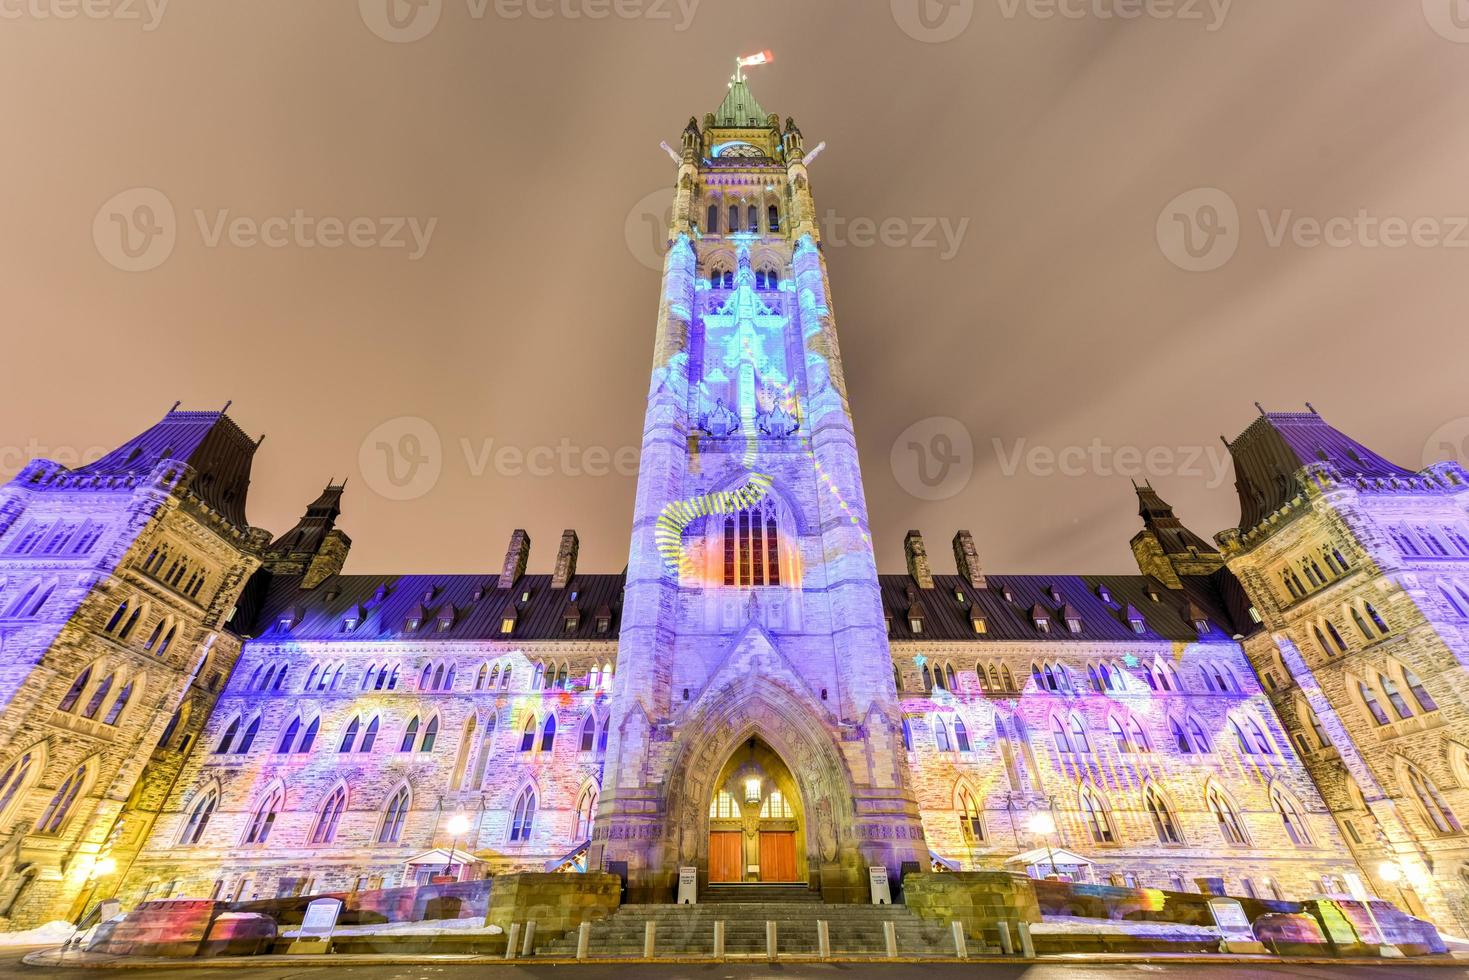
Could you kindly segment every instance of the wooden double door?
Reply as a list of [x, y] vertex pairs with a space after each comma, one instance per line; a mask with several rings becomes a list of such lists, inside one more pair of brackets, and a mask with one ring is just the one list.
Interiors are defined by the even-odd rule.
[[[759, 851], [758, 862], [761, 882], [799, 882], [796, 858], [796, 835], [794, 831], [760, 831], [759, 836]], [[712, 831], [710, 835], [709, 858], [709, 882], [714, 883], [740, 882], [744, 880], [745, 864], [743, 832], [737, 831]]]

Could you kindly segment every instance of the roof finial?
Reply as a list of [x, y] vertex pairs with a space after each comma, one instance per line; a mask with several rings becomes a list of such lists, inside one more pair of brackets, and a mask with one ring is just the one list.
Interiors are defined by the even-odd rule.
[[1222, 443], [1227, 449], [1231, 447], [1226, 437], [1222, 434], [1220, 434], [1219, 437]]
[[1254, 404], [1257, 409], [1262, 416], [1266, 414], [1265, 410], [1262, 405], [1259, 401], [1255, 401]]
[[1305, 404], [1308, 410], [1313, 414], [1319, 414], [1312, 404], [1308, 400]]
[[178, 409], [181, 404], [181, 400], [175, 402], [169, 411], [170, 414], [178, 410]]
[[226, 401], [224, 406], [221, 410], [221, 415], [227, 412], [233, 403], [232, 399]]
[[255, 445], [257, 449], [262, 445], [266, 438], [266, 434], [262, 433], [258, 440], [256, 441]]

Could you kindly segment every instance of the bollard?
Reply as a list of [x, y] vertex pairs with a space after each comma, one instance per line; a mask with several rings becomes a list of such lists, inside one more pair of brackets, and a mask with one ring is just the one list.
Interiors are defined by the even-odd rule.
[[1008, 922], [1001, 920], [997, 923], [998, 929], [1000, 947], [1003, 955], [1013, 955], [1015, 951], [1012, 941]]
[[775, 962], [778, 958], [778, 947], [777, 924], [774, 920], [766, 920], [766, 934], [767, 956], [771, 962]]
[[714, 927], [713, 956], [717, 959], [722, 959], [725, 954], [725, 922], [722, 920], [715, 920]]
[[576, 957], [579, 961], [587, 958], [589, 954], [589, 950], [591, 927], [591, 922], [584, 922], [579, 927]]
[[817, 925], [818, 951], [818, 957], [823, 960], [831, 959], [831, 950], [829, 928], [829, 923], [825, 920], [818, 920]]
[[886, 953], [888, 958], [896, 958], [898, 954], [895, 923], [891, 921], [885, 921], [883, 924], [886, 947]]
[[1036, 954], [1028, 923], [1020, 920], [1017, 924], [1022, 955], [1027, 958], [1034, 958]]
[[644, 959], [650, 959], [654, 958], [656, 951], [656, 921], [651, 919], [645, 922], [644, 949]]
[[534, 940], [536, 925], [535, 920], [530, 920], [525, 925], [520, 955], [523, 957], [532, 957], [534, 950]]
[[515, 959], [517, 948], [520, 931], [520, 927], [519, 923], [511, 923], [507, 938], [507, 946], [505, 959]]
[[967, 943], [964, 928], [961, 921], [953, 920], [951, 926], [957, 959], [968, 959]]

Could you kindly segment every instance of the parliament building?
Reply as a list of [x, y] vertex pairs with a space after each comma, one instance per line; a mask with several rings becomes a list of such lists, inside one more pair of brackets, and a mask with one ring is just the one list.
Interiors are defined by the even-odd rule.
[[1452, 462], [1413, 471], [1389, 462], [1310, 411], [1259, 414], [1230, 445], [1241, 509], [1239, 523], [1207, 540], [1190, 530], [1151, 486], [1137, 487], [1136, 575], [1012, 575], [985, 567], [981, 541], [962, 529], [931, 546], [917, 530], [905, 535], [906, 574], [878, 574], [802, 130], [762, 108], [739, 75], [715, 112], [690, 120], [679, 144], [627, 564], [620, 574], [582, 569], [575, 530], [561, 535], [551, 574], [529, 574], [531, 538], [515, 530], [499, 566], [480, 574], [348, 574], [343, 485], [329, 485], [283, 535], [250, 526], [245, 512], [255, 443], [226, 412], [172, 410], [134, 439], [86, 466], [35, 460], [0, 490], [0, 922], [13, 929], [74, 916], [100, 898], [260, 898], [382, 888], [521, 870], [624, 869], [631, 901], [670, 901], [679, 868], [697, 867], [701, 885], [756, 881], [807, 886], [829, 902], [864, 901], [869, 868], [1001, 869], [1102, 883], [1285, 898], [1372, 890], [1459, 933], [1469, 918], [1469, 474]]

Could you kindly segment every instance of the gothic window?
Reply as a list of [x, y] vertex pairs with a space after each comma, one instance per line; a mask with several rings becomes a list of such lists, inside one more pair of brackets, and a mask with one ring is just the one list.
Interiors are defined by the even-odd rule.
[[261, 716], [256, 716], [245, 728], [244, 732], [234, 751], [235, 754], [245, 754], [249, 752], [258, 733], [261, 725]]
[[536, 719], [532, 716], [526, 718], [525, 724], [522, 733], [519, 750], [520, 752], [525, 753], [533, 751], [536, 737]]
[[188, 846], [198, 844], [217, 806], [218, 800], [218, 793], [212, 788], [197, 800], [190, 812], [179, 841], [180, 845]]
[[1304, 818], [1293, 800], [1285, 795], [1278, 787], [1271, 792], [1271, 803], [1281, 820], [1286, 833], [1293, 844], [1298, 847], [1310, 846], [1311, 840]]
[[32, 771], [35, 759], [35, 752], [26, 752], [18, 759], [12, 762], [0, 776], [0, 817], [7, 815], [12, 803], [17, 799], [22, 788], [26, 786]]
[[1128, 728], [1133, 746], [1135, 751], [1141, 753], [1152, 753], [1152, 744], [1140, 721], [1135, 717], [1130, 720]]
[[276, 750], [277, 754], [287, 754], [292, 752], [296, 737], [299, 733], [301, 722], [299, 716], [293, 717], [283, 732]]
[[1422, 815], [1438, 835], [1449, 835], [1461, 833], [1461, 825], [1434, 783], [1416, 769], [1409, 767], [1405, 767], [1407, 782], [1417, 801]]
[[982, 814], [973, 796], [968, 789], [961, 787], [958, 793], [958, 807], [961, 830], [967, 842], [971, 844], [982, 842], [986, 839], [985, 829]]
[[1379, 673], [1378, 679], [1384, 693], [1400, 719], [1406, 719], [1412, 717], [1412, 712], [1394, 681], [1384, 673]]
[[1117, 842], [1110, 815], [1103, 799], [1098, 792], [1091, 787], [1083, 785], [1079, 794], [1080, 809], [1092, 841], [1098, 844], [1108, 844]]
[[736, 205], [731, 205], [728, 209], [728, 232], [736, 232], [740, 230], [740, 208]]
[[710, 204], [707, 209], [706, 219], [707, 219], [706, 233], [711, 234], [717, 234], [719, 230], [719, 209], [717, 204]]
[[912, 733], [911, 726], [909, 719], [905, 717], [902, 721], [902, 740], [904, 749], [909, 752], [913, 751]]
[[1313, 629], [1315, 639], [1324, 656], [1328, 658], [1332, 657], [1333, 653], [1332, 648], [1329, 646], [1320, 626], [1314, 624]]
[[794, 812], [789, 802], [779, 789], [773, 789], [764, 801], [759, 812], [760, 819], [794, 819]]
[[1130, 753], [1132, 749], [1131, 741], [1120, 721], [1114, 716], [1109, 716], [1108, 723], [1108, 729], [1114, 741], [1118, 753]]
[[1055, 747], [1058, 752], [1070, 755], [1074, 750], [1068, 736], [1066, 726], [1059, 716], [1053, 716], [1051, 720], [1052, 735]]
[[282, 788], [278, 787], [270, 791], [254, 812], [242, 843], [246, 845], [264, 845], [268, 840], [269, 835], [283, 805], [284, 793]]
[[1370, 627], [1368, 627], [1359, 609], [1353, 607], [1350, 611], [1353, 620], [1363, 638], [1370, 641], [1374, 638], [1374, 634]]
[[1071, 746], [1073, 751], [1079, 753], [1089, 753], [1091, 750], [1084, 724], [1080, 716], [1076, 714], [1071, 714], [1069, 721]]
[[1378, 631], [1381, 635], [1385, 635], [1390, 632], [1389, 628], [1371, 602], [1364, 602], [1363, 607], [1366, 613]]
[[430, 721], [426, 727], [418, 750], [421, 752], [431, 752], [435, 746], [439, 727], [439, 719], [436, 715]]
[[721, 790], [711, 804], [709, 815], [711, 819], [739, 819], [741, 814], [739, 806], [733, 795], [726, 791]]
[[517, 799], [512, 812], [510, 842], [520, 842], [527, 841], [531, 838], [537, 805], [536, 793], [532, 787], [525, 787]]
[[1339, 652], [1345, 652], [1347, 648], [1345, 641], [1330, 620], [1326, 620], [1324, 624], [1329, 636], [1330, 636]]
[[947, 752], [951, 750], [949, 737], [947, 729], [942, 718], [934, 718], [933, 730], [937, 752]]
[[945, 664], [944, 668], [946, 683], [945, 685], [946, 689], [952, 692], [957, 690], [956, 683], [956, 676], [952, 664]]
[[578, 801], [576, 809], [576, 825], [574, 840], [579, 842], [590, 839], [595, 814], [599, 799], [599, 795], [595, 786], [589, 785], [582, 793]]
[[215, 754], [228, 754], [232, 746], [234, 739], [238, 732], [240, 725], [240, 720], [238, 717], [231, 720], [219, 742], [215, 750]]
[[89, 666], [79, 675], [58, 705], [58, 710], [65, 712], [72, 710], [89, 682], [92, 671]]
[[1194, 745], [1195, 751], [1202, 753], [1209, 753], [1212, 748], [1202, 725], [1196, 716], [1190, 716], [1188, 720], [1188, 728], [1190, 739]]
[[589, 714], [584, 720], [580, 729], [579, 744], [579, 752], [590, 752], [594, 750], [597, 725], [595, 715]]
[[419, 717], [415, 715], [411, 720], [407, 726], [400, 744], [399, 752], [412, 752], [415, 746], [420, 725], [420, 721]]
[[971, 747], [968, 732], [961, 718], [956, 717], [954, 724], [955, 745], [956, 751], [966, 753], [971, 751]]
[[597, 743], [597, 750], [598, 754], [605, 754], [607, 750], [610, 721], [610, 716], [604, 717], [599, 728]]
[[1378, 726], [1389, 724], [1389, 719], [1382, 707], [1373, 689], [1360, 678], [1357, 682], [1358, 693], [1365, 707]]
[[362, 753], [366, 753], [371, 752], [376, 739], [380, 724], [379, 718], [375, 716], [370, 721], [363, 735], [358, 751]]
[[1437, 711], [1438, 707], [1436, 703], [1426, 690], [1420, 678], [1410, 669], [1404, 666], [1402, 672], [1403, 679], [1421, 709], [1425, 712]]
[[759, 211], [756, 205], [752, 204], [747, 207], [747, 230], [754, 232], [759, 232]]
[[769, 501], [763, 501], [753, 507], [726, 516], [723, 529], [724, 584], [730, 586], [776, 586], [781, 584], [781, 573], [779, 553], [779, 531], [774, 507]]
[[[777, 205], [772, 204], [767, 207], [767, 223], [770, 232], [780, 232], [780, 220], [779, 211]], [[1469, 550], [1466, 550], [1465, 554], [1469, 554]]]
[[411, 796], [408, 786], [403, 786], [391, 797], [386, 806], [376, 842], [383, 844], [395, 844], [399, 842], [404, 824], [410, 808]]
[[1150, 785], [1145, 791], [1144, 798], [1146, 807], [1158, 840], [1161, 844], [1181, 844], [1182, 840], [1176, 819], [1171, 809], [1156, 788]]
[[347, 795], [344, 787], [338, 786], [328, 797], [319, 810], [317, 821], [309, 842], [316, 845], [333, 843], [339, 821], [345, 809]]
[[1182, 724], [1177, 718], [1169, 718], [1169, 729], [1177, 750], [1181, 753], [1186, 754], [1192, 753], [1193, 749]]
[[1207, 795], [1207, 801], [1210, 811], [1214, 816], [1223, 840], [1228, 844], [1245, 846], [1249, 844], [1242, 821], [1232, 802], [1216, 787], [1211, 787]]
[[341, 742], [339, 744], [338, 752], [343, 754], [352, 752], [357, 737], [359, 732], [360, 722], [358, 717], [354, 716], [350, 721], [344, 732]]
[[556, 733], [556, 725], [554, 713], [547, 716], [542, 730], [540, 748], [540, 752], [553, 752]]
[[123, 620], [129, 609], [129, 602], [125, 599], [118, 607], [104, 628], [104, 632], [111, 634], [116, 630]]
[[88, 763], [83, 763], [59, 787], [49, 802], [35, 826], [35, 833], [57, 836], [65, 824], [75, 802], [81, 792], [88, 774]]

